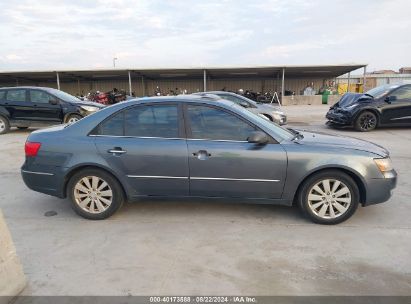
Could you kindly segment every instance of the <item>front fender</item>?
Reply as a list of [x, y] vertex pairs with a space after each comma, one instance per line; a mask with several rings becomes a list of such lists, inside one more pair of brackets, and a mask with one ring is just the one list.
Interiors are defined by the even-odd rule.
[[317, 172], [328, 169], [338, 169], [346, 172], [355, 177], [355, 179], [361, 183], [360, 187], [367, 192], [369, 182], [374, 179], [383, 177], [375, 164], [373, 158], [378, 156], [364, 151], [354, 151], [350, 149], [329, 149], [325, 151], [317, 147], [303, 147], [291, 144], [286, 146], [288, 158], [287, 178], [284, 186], [283, 199], [292, 202], [298, 189], [304, 180], [309, 176]]

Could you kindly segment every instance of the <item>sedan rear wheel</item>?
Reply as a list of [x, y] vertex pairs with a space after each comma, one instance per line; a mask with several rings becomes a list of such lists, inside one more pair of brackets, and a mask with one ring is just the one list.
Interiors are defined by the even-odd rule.
[[110, 216], [119, 209], [123, 202], [124, 198], [123, 192], [121, 187], [117, 180], [109, 174], [99, 169], [87, 169], [74, 175], [70, 180], [68, 186], [73, 209], [80, 215], [88, 219], [98, 220], [99, 219], [104, 219]]
[[312, 176], [303, 184], [299, 196], [299, 204], [303, 212], [314, 222], [322, 224], [336, 224], [347, 220], [355, 211], [359, 203], [359, 191], [357, 185], [351, 177], [340, 171], [331, 170], [319, 173]]

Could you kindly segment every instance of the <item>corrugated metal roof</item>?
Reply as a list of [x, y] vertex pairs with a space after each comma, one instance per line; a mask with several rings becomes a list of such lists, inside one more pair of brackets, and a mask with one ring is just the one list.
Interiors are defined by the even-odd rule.
[[248, 78], [252, 77], [259, 78], [271, 78], [276, 77], [282, 73], [284, 67], [286, 77], [316, 77], [333, 78], [366, 66], [366, 64], [339, 64], [337, 65], [292, 65], [270, 66], [240, 67], [207, 67], [185, 68], [134, 68], [88, 69], [58, 70], [18, 71], [0, 71], [0, 81], [15, 79], [19, 79], [31, 81], [41, 81], [55, 78], [57, 71], [61, 79], [82, 80], [127, 79], [129, 70], [133, 77], [138, 76], [143, 76], [148, 79], [199, 79], [203, 77], [203, 71], [206, 70], [207, 76], [214, 79], [225, 78]]

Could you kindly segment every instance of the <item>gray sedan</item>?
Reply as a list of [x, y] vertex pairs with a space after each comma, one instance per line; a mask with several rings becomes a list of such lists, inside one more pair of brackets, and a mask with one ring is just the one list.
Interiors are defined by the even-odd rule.
[[287, 117], [283, 110], [279, 106], [275, 106], [271, 104], [258, 103], [244, 96], [235, 93], [224, 91], [210, 91], [206, 92], [194, 93], [194, 95], [202, 95], [200, 96], [210, 95], [217, 96], [223, 99], [231, 101], [245, 108], [251, 112], [261, 116], [266, 119], [274, 122], [280, 125], [283, 125], [287, 123]]
[[150, 198], [199, 199], [221, 199], [243, 202], [277, 204], [290, 206], [296, 203], [305, 215], [318, 224], [336, 224], [348, 219], [359, 205], [366, 206], [387, 201], [396, 183], [397, 174], [392, 167], [388, 151], [378, 145], [356, 139], [303, 131], [287, 130], [260, 117], [229, 101], [216, 101], [211, 98], [189, 95], [184, 97], [162, 97], [146, 98], [124, 102], [103, 109], [71, 125], [58, 126], [33, 132], [28, 137], [25, 148], [26, 158], [21, 170], [23, 179], [27, 186], [36, 191], [62, 198], [69, 197], [73, 208], [79, 215], [89, 219], [105, 219], [117, 211], [125, 200], [131, 201]]

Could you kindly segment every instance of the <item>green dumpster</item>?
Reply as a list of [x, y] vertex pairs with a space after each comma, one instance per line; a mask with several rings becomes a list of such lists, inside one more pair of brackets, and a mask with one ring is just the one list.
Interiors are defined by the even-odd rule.
[[332, 93], [331, 91], [327, 89], [327, 90], [324, 91], [322, 95], [322, 104], [328, 104], [328, 99], [329, 95], [333, 94]]

